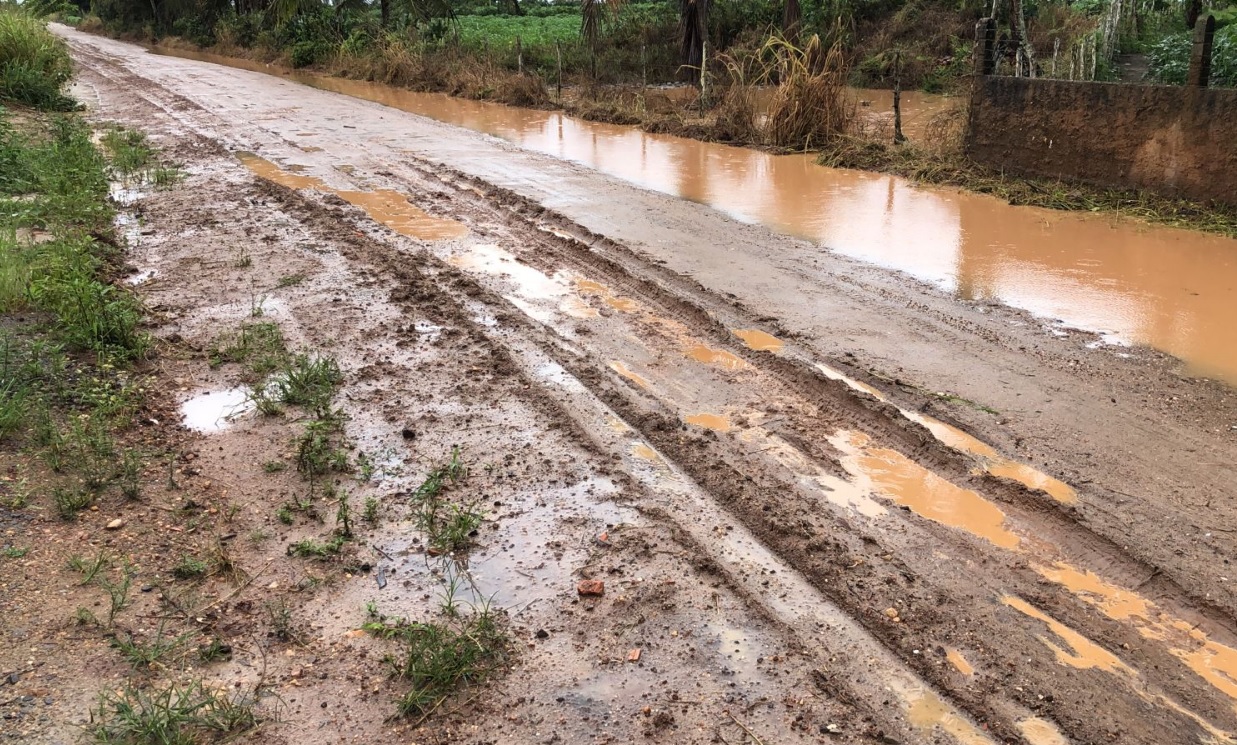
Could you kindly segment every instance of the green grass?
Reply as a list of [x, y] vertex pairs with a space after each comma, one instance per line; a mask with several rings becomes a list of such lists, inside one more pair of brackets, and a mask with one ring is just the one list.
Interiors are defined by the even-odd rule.
[[127, 177], [140, 173], [154, 162], [155, 153], [148, 143], [144, 134], [139, 131], [118, 127], [112, 127], [105, 131], [100, 141], [109, 153], [112, 167], [117, 174]]
[[48, 30], [44, 22], [25, 12], [19, 7], [4, 5], [0, 7], [0, 101], [10, 101], [45, 110], [64, 111], [73, 109], [76, 103], [62, 93], [62, 89], [71, 77], [72, 67], [66, 44]]
[[173, 576], [179, 579], [195, 579], [203, 577], [209, 572], [210, 568], [208, 564], [193, 556], [185, 555], [181, 559], [172, 569]]
[[463, 462], [461, 450], [456, 446], [447, 462], [431, 470], [422, 483], [413, 493], [412, 502], [415, 509], [414, 522], [417, 528], [425, 534], [427, 543], [435, 552], [446, 553], [457, 552], [467, 548], [472, 543], [472, 536], [482, 523], [483, 516], [478, 507], [479, 499], [463, 503], [450, 501], [445, 494], [467, 478], [468, 470]]
[[449, 695], [462, 686], [477, 682], [493, 671], [505, 657], [506, 637], [494, 614], [487, 606], [469, 615], [456, 618], [443, 623], [409, 623], [398, 629], [403, 648], [401, 655], [391, 663], [396, 673], [411, 683], [411, 687], [398, 702], [398, 711], [405, 716], [427, 716]]
[[298, 354], [283, 368], [273, 382], [279, 400], [284, 403], [309, 409], [318, 410], [328, 406], [343, 379], [338, 363], [332, 357], [304, 354]]
[[119, 692], [104, 692], [96, 709], [91, 712], [91, 721], [86, 730], [92, 741], [101, 745], [187, 745], [231, 739], [258, 725], [256, 692], [229, 693], [225, 690], [208, 687], [199, 679], [185, 683], [145, 687], [126, 684]]
[[173, 638], [164, 636], [164, 627], [160, 625], [154, 638], [148, 642], [140, 642], [131, 635], [118, 633], [113, 636], [112, 644], [131, 665], [135, 669], [142, 667], [149, 667], [179, 653], [185, 643], [193, 634], [189, 633]]
[[311, 539], [305, 539], [289, 545], [286, 553], [292, 557], [326, 559], [338, 555], [347, 539], [343, 535], [338, 535], [325, 542], [321, 542]]
[[248, 375], [248, 382], [255, 384], [261, 383], [269, 376], [286, 365], [290, 356], [282, 332], [277, 324], [270, 322], [243, 323], [237, 331], [226, 333], [216, 338], [208, 350], [211, 366], [217, 367], [225, 363], [236, 363], [244, 366]]
[[6, 546], [2, 549], [0, 549], [0, 557], [11, 559], [18, 559], [24, 557], [28, 552], [29, 548], [24, 548], [12, 546]]

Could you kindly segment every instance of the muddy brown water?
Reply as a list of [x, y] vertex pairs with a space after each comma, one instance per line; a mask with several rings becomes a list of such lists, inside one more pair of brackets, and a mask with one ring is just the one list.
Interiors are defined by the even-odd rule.
[[[367, 100], [495, 136], [523, 147], [580, 163], [644, 187], [712, 206], [744, 222], [762, 224], [849, 256], [898, 270], [972, 301], [994, 301], [1026, 310], [1043, 320], [1046, 333], [1064, 334], [1074, 328], [1101, 335], [1098, 343], [1147, 345], [1185, 361], [1191, 373], [1237, 382], [1237, 324], [1232, 323], [1237, 295], [1237, 240], [1171, 228], [1158, 228], [1110, 215], [1084, 215], [1008, 205], [996, 198], [917, 186], [896, 177], [817, 166], [811, 155], [774, 155], [750, 149], [643, 132], [637, 128], [584, 121], [557, 112], [526, 109], [284, 69], [256, 62], [180, 50], [159, 52], [287, 77], [303, 84]], [[939, 110], [941, 100], [923, 96], [906, 100], [908, 120]], [[889, 104], [880, 96], [861, 96], [871, 100], [870, 112], [878, 114]]]

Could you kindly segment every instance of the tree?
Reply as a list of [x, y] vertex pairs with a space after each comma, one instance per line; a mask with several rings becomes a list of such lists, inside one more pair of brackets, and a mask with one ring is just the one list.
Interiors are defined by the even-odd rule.
[[784, 0], [782, 20], [782, 28], [783, 36], [792, 43], [797, 44], [800, 29], [802, 21], [802, 13], [799, 0]]
[[680, 59], [683, 66], [698, 68], [703, 67], [704, 47], [708, 37], [708, 18], [709, 0], [680, 0]]

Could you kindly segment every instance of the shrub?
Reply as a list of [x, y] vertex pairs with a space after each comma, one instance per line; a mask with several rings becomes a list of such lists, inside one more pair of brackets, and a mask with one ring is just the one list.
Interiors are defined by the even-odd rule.
[[49, 31], [41, 20], [20, 10], [0, 7], [0, 100], [8, 100], [47, 110], [70, 110], [75, 103], [61, 92], [63, 86], [72, 75], [71, 60], [65, 43]]
[[[1151, 77], [1159, 82], [1167, 84], [1184, 84], [1187, 76], [1192, 46], [1192, 35], [1189, 31], [1164, 37], [1150, 48]], [[1216, 32], [1212, 52], [1211, 85], [1221, 87], [1237, 87], [1237, 26], [1226, 26]]]

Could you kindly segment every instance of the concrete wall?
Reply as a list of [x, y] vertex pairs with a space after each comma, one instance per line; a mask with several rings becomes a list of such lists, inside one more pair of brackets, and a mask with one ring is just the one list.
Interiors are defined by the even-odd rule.
[[1237, 90], [1184, 86], [1151, 86], [989, 76], [976, 76], [966, 144], [968, 155], [978, 163], [1018, 174], [1073, 179], [1112, 187], [1144, 189], [1168, 195], [1237, 205]]

